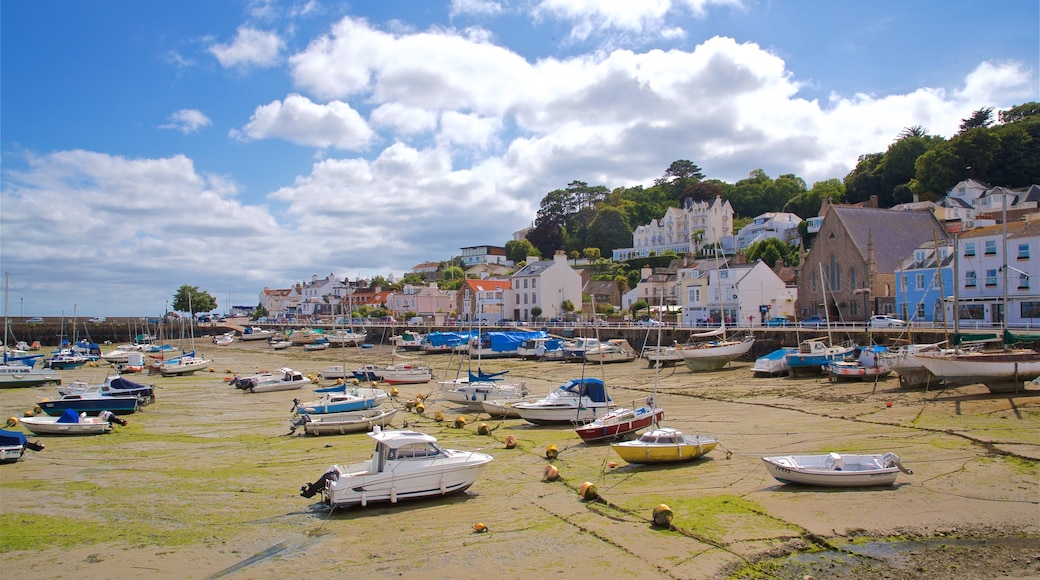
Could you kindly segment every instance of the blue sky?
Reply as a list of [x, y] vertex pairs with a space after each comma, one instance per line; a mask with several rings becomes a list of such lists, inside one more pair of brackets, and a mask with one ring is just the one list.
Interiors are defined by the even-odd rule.
[[759, 167], [772, 176], [793, 172], [811, 183], [845, 176], [863, 153], [883, 151], [903, 128], [921, 124], [932, 133], [951, 137], [972, 110], [1038, 101], [1040, 8], [1034, 0], [964, 0], [847, 2], [744, 0], [483, 0], [374, 2], [158, 0], [5, 0], [0, 5], [0, 269], [11, 274], [10, 315], [141, 315], [161, 313], [180, 284], [199, 285], [221, 304], [257, 304], [259, 291], [320, 277], [400, 276], [419, 262], [448, 259], [466, 245], [503, 244], [532, 221], [543, 195], [574, 180], [612, 187], [652, 184], [675, 159], [690, 159], [709, 177], [735, 182]]

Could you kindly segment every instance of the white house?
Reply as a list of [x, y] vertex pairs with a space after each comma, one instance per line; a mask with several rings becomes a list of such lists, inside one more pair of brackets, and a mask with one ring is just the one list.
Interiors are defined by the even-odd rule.
[[739, 230], [736, 237], [736, 248], [745, 249], [754, 243], [770, 238], [775, 238], [787, 244], [798, 237], [798, 227], [803, 220], [795, 214], [787, 212], [767, 212], [758, 216], [752, 221]]
[[319, 279], [316, 274], [312, 276], [312, 281], [301, 286], [299, 305], [297, 311], [298, 316], [309, 318], [314, 316], [335, 314], [334, 308], [338, 308], [339, 299], [346, 295], [348, 285], [342, 280], [337, 280], [331, 272], [326, 278]]
[[540, 318], [561, 318], [566, 314], [562, 306], [565, 300], [573, 305], [575, 312], [582, 312], [582, 276], [569, 265], [566, 254], [561, 251], [556, 253], [551, 260], [540, 260], [536, 257], [529, 257], [526, 265], [510, 277], [510, 287], [504, 294], [504, 314], [516, 320], [530, 321], [535, 318], [531, 311], [535, 306], [541, 309]]
[[714, 262], [706, 261], [678, 280], [682, 310], [682, 326], [715, 325], [724, 320], [728, 326], [759, 326], [770, 316], [794, 316], [797, 289], [786, 285], [762, 260], [751, 264], [736, 264], [716, 268]]
[[613, 250], [613, 260], [618, 261], [649, 256], [651, 252], [661, 254], [669, 250], [678, 254], [696, 254], [703, 246], [718, 243], [725, 237], [732, 236], [733, 210], [729, 202], [718, 196], [710, 202], [693, 201], [689, 197], [682, 208], [669, 207], [663, 218], [652, 220], [650, 224], [638, 226], [633, 233], [633, 247]]
[[[960, 323], [963, 327], [988, 326], [1003, 323], [1006, 297], [1006, 322], [1014, 326], [1040, 324], [1040, 234], [1040, 214], [1033, 214], [1031, 218], [1007, 224], [1005, 240], [1005, 228], [1000, 225], [977, 228], [959, 236], [957, 247], [957, 285]], [[952, 320], [952, 302], [947, 305], [948, 320]]]

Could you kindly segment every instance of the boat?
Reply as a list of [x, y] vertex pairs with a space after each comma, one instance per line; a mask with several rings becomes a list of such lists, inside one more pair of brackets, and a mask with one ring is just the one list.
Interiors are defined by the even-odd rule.
[[915, 354], [914, 358], [923, 366], [937, 377], [955, 386], [979, 383], [983, 384], [993, 393], [1004, 393], [1022, 390], [1025, 383], [1040, 377], [1040, 355], [1037, 351], [1025, 349], [1015, 349], [990, 351], [986, 350], [956, 349], [951, 352], [923, 352]]
[[67, 409], [59, 416], [42, 416], [24, 417], [16, 420], [37, 435], [92, 435], [108, 433], [112, 430], [112, 424], [115, 423], [126, 426], [127, 421], [119, 418], [109, 411], [101, 411], [98, 416], [89, 416], [79, 413], [72, 409]]
[[338, 413], [316, 414], [303, 413], [294, 419], [290, 421], [290, 434], [294, 434], [296, 429], [302, 427], [305, 434], [315, 436], [353, 433], [370, 431], [378, 427], [385, 428], [396, 413], [398, 408], [387, 408], [381, 407], [364, 410]]
[[44, 367], [57, 370], [66, 370], [78, 368], [91, 361], [90, 357], [76, 353], [70, 349], [63, 349], [44, 360]]
[[314, 342], [306, 344], [302, 347], [304, 351], [319, 351], [329, 349], [330, 343], [325, 341], [325, 339], [319, 339]]
[[479, 412], [484, 410], [483, 403], [487, 401], [503, 402], [520, 400], [530, 395], [525, 382], [517, 383], [503, 383], [495, 381], [464, 379], [460, 382], [452, 381], [442, 385], [441, 396], [447, 402], [464, 406], [469, 410]]
[[140, 354], [143, 350], [137, 345], [121, 345], [113, 350], [102, 354], [100, 358], [110, 363], [116, 364], [129, 362], [129, 359], [132, 354]]
[[569, 341], [562, 342], [562, 356], [560, 360], [567, 362], [584, 362], [586, 351], [597, 346], [600, 343], [598, 339], [590, 337], [578, 337]]
[[34, 451], [38, 451], [44, 448], [43, 444], [28, 441], [25, 435], [18, 431], [0, 430], [0, 463], [9, 463], [17, 461], [23, 457], [25, 449], [29, 449]]
[[85, 413], [89, 415], [97, 415], [103, 411], [108, 411], [118, 415], [125, 414], [131, 414], [137, 411], [141, 402], [140, 397], [127, 395], [105, 395], [88, 393], [86, 394], [64, 395], [54, 400], [43, 399], [36, 405], [49, 416], [60, 416], [66, 409], [71, 409], [79, 413]]
[[381, 389], [364, 388], [366, 389], [351, 388], [353, 389], [334, 392], [326, 392], [318, 399], [312, 401], [304, 402], [294, 399], [294, 411], [299, 414], [323, 414], [365, 410], [380, 406], [389, 396], [386, 392]]
[[213, 344], [220, 346], [227, 346], [233, 343], [235, 339], [235, 331], [230, 331], [219, 336], [213, 338]]
[[390, 501], [393, 505], [402, 500], [441, 496], [464, 491], [473, 485], [482, 470], [493, 459], [489, 454], [441, 448], [433, 436], [413, 431], [384, 431], [378, 428], [367, 434], [376, 442], [374, 452], [370, 460], [350, 465], [333, 465], [316, 481], [301, 488], [301, 497], [310, 498], [320, 493], [324, 501], [332, 507], [366, 506], [370, 503]]
[[755, 377], [765, 377], [776, 376], [788, 373], [787, 356], [789, 354], [798, 352], [796, 347], [782, 347], [756, 359], [751, 371]]
[[272, 330], [266, 330], [260, 327], [254, 326], [248, 326], [243, 329], [239, 337], [239, 340], [244, 341], [266, 340], [276, 335], [276, 332]]
[[343, 365], [333, 365], [317, 373], [321, 378], [328, 379], [345, 379], [354, 377], [352, 371], [346, 370]]
[[367, 336], [367, 331], [356, 332], [352, 330], [348, 330], [340, 329], [331, 334], [325, 335], [325, 339], [329, 345], [341, 347], [352, 346], [357, 346], [366, 340]]
[[[354, 378], [360, 381], [367, 381], [372, 382], [382, 380], [382, 367], [370, 364], [364, 364], [351, 373]], [[332, 378], [330, 375], [322, 375]], [[338, 367], [330, 367], [334, 369]]]
[[481, 402], [481, 407], [483, 411], [493, 418], [520, 418], [519, 412], [515, 409], [515, 405], [525, 402], [532, 402], [538, 399], [532, 399], [530, 396], [513, 400], [489, 400]]
[[163, 377], [180, 376], [188, 376], [194, 374], [196, 371], [206, 369], [212, 364], [213, 360], [199, 356], [195, 356], [195, 351], [191, 351], [174, 358], [164, 360], [159, 367], [159, 371]]
[[614, 363], [629, 362], [637, 358], [637, 353], [625, 339], [611, 339], [589, 348], [585, 350], [585, 360], [589, 363], [599, 363], [603, 364]]
[[300, 372], [287, 368], [282, 368], [274, 373], [260, 373], [243, 377], [236, 377], [231, 381], [231, 385], [246, 392], [253, 393], [275, 392], [299, 389], [312, 382]]
[[145, 368], [144, 354], [140, 352], [134, 352], [129, 355], [126, 362], [121, 362], [115, 363], [115, 368], [118, 373], [126, 373], [126, 374], [143, 372]]
[[694, 460], [715, 449], [718, 443], [717, 438], [699, 435], [688, 435], [675, 428], [667, 427], [658, 427], [642, 434], [638, 439], [613, 443], [610, 448], [628, 463], [639, 464], [668, 463]]
[[881, 354], [887, 352], [887, 348], [879, 345], [873, 345], [868, 347], [857, 348], [853, 353], [853, 359], [840, 361], [832, 361], [825, 365], [825, 370], [831, 380], [855, 380], [878, 379], [888, 376], [892, 371], [891, 367], [887, 366], [886, 360], [881, 358]]
[[627, 408], [617, 408], [589, 423], [577, 427], [575, 431], [584, 442], [589, 443], [628, 438], [638, 431], [660, 421], [664, 413], [663, 409], [654, 406], [651, 396], [645, 405], [635, 409]]
[[901, 471], [911, 476], [913, 472], [902, 465], [898, 456], [892, 453], [868, 455], [842, 454], [832, 452], [828, 454], [812, 455], [795, 455], [768, 457], [762, 459], [770, 475], [783, 484], [794, 484], [833, 487], [859, 487], [892, 485]]
[[896, 372], [900, 387], [908, 389], [940, 385], [944, 381], [927, 369], [916, 359], [918, 353], [933, 351], [938, 353], [947, 341], [937, 343], [929, 343], [925, 344], [913, 343], [899, 346], [879, 355], [884, 365]]
[[801, 374], [820, 374], [828, 362], [844, 360], [856, 349], [853, 345], [830, 346], [822, 339], [808, 339], [800, 342], [798, 350], [785, 356], [785, 361], [788, 367], [788, 373], [791, 377]]
[[433, 376], [432, 368], [425, 366], [416, 366], [408, 364], [404, 365], [392, 364], [382, 368], [378, 371], [381, 376], [381, 380], [391, 385], [428, 383], [432, 380]]
[[[752, 347], [755, 340], [753, 336], [749, 334], [741, 340], [732, 340], [725, 337], [725, 326], [713, 332], [721, 333], [721, 338], [716, 340], [697, 342], [679, 347], [686, 365], [693, 372], [719, 370], [732, 361], [746, 354]], [[695, 337], [704, 337], [710, 333], [694, 334]]]
[[422, 349], [423, 334], [415, 331], [405, 331], [398, 335], [391, 336], [388, 340], [395, 349], [403, 351], [418, 351]]
[[269, 340], [269, 348], [276, 350], [283, 350], [293, 346], [293, 342], [288, 340], [277, 340]]
[[640, 356], [648, 361], [648, 368], [661, 367], [670, 367], [685, 360], [680, 347], [677, 342], [669, 346], [645, 346]]
[[135, 396], [139, 398], [142, 406], [155, 401], [154, 385], [144, 385], [123, 378], [117, 375], [109, 375], [101, 384], [90, 384], [84, 381], [75, 381], [67, 385], [58, 387], [57, 391], [60, 396], [71, 395], [97, 394], [107, 396]]
[[0, 367], [0, 388], [23, 387], [33, 387], [50, 383], [61, 384], [61, 377], [58, 372], [48, 369], [37, 369], [21, 364], [2, 364]]
[[570, 380], [560, 386], [546, 397], [534, 401], [517, 403], [513, 408], [523, 420], [536, 424], [553, 424], [591, 421], [609, 412], [613, 407], [613, 402], [607, 394], [603, 380], [594, 378], [581, 378]]

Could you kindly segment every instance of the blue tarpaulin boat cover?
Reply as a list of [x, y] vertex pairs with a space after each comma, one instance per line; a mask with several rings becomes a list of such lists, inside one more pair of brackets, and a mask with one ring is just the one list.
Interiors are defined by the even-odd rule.
[[6, 446], [23, 445], [26, 443], [27, 439], [23, 433], [16, 431], [0, 430], [0, 445]]
[[547, 338], [548, 334], [544, 331], [487, 331], [482, 339], [482, 347], [487, 348], [489, 342], [492, 352], [511, 352], [516, 351], [524, 340], [529, 340], [539, 338]]
[[579, 379], [573, 379], [562, 385], [557, 390], [564, 391], [577, 396], [586, 396], [594, 402], [610, 402], [611, 400], [607, 394], [603, 380], [592, 378], [581, 378]]
[[65, 409], [57, 421], [58, 423], [69, 424], [73, 424], [78, 423], [80, 418], [79, 413], [74, 410], [70, 408], [71, 409]]
[[476, 335], [476, 331], [446, 332], [436, 331], [425, 335], [423, 341], [435, 347], [442, 347], [446, 346], [451, 347], [467, 343], [471, 337]]

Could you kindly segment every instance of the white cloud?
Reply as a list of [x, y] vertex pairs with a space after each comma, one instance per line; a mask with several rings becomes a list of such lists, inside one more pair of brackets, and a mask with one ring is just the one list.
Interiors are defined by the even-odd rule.
[[207, 116], [197, 109], [182, 109], [173, 113], [168, 117], [169, 123], [158, 126], [163, 129], [171, 129], [178, 130], [185, 134], [195, 133], [201, 128], [206, 127], [211, 125], [211, 121]]
[[533, 7], [532, 14], [537, 19], [557, 19], [574, 23], [570, 35], [575, 40], [585, 40], [596, 32], [613, 30], [641, 35], [659, 35], [673, 39], [679, 30], [669, 23], [669, 14], [686, 9], [699, 18], [704, 16], [709, 6], [743, 7], [743, 0], [644, 0], [636, 2], [628, 0], [541, 0]]
[[1019, 63], [1010, 62], [1002, 63], [983, 62], [966, 77], [964, 88], [956, 93], [957, 98], [972, 102], [983, 103], [991, 103], [1006, 99], [1035, 100], [1036, 95], [1032, 92], [1035, 88], [1035, 76], [1031, 82], [1030, 76], [1037, 73], [1028, 71]]
[[442, 143], [468, 146], [472, 146], [483, 149], [488, 147], [498, 131], [502, 128], [501, 120], [497, 118], [484, 118], [471, 114], [464, 114], [450, 111], [444, 113], [441, 118], [441, 129], [437, 139]]
[[235, 39], [229, 44], [214, 44], [209, 47], [208, 51], [217, 58], [221, 65], [227, 68], [252, 66], [267, 67], [276, 65], [279, 61], [281, 52], [285, 45], [284, 41], [275, 32], [259, 30], [247, 27], [239, 27]]
[[472, 14], [485, 16], [501, 14], [504, 10], [502, 3], [492, 0], [451, 0], [449, 14], [453, 17], [463, 14]]
[[435, 129], [437, 124], [437, 116], [434, 112], [419, 108], [406, 106], [396, 103], [386, 103], [373, 110], [370, 116], [370, 122], [378, 127], [391, 129], [393, 133], [404, 136], [408, 136], [420, 133], [429, 132]]
[[374, 134], [363, 119], [349, 104], [339, 101], [333, 101], [324, 105], [315, 103], [304, 96], [293, 94], [281, 101], [277, 101], [258, 107], [250, 120], [242, 130], [233, 132], [233, 136], [244, 136], [252, 139], [281, 138], [298, 144], [322, 148], [331, 147], [354, 150], [366, 147]]

